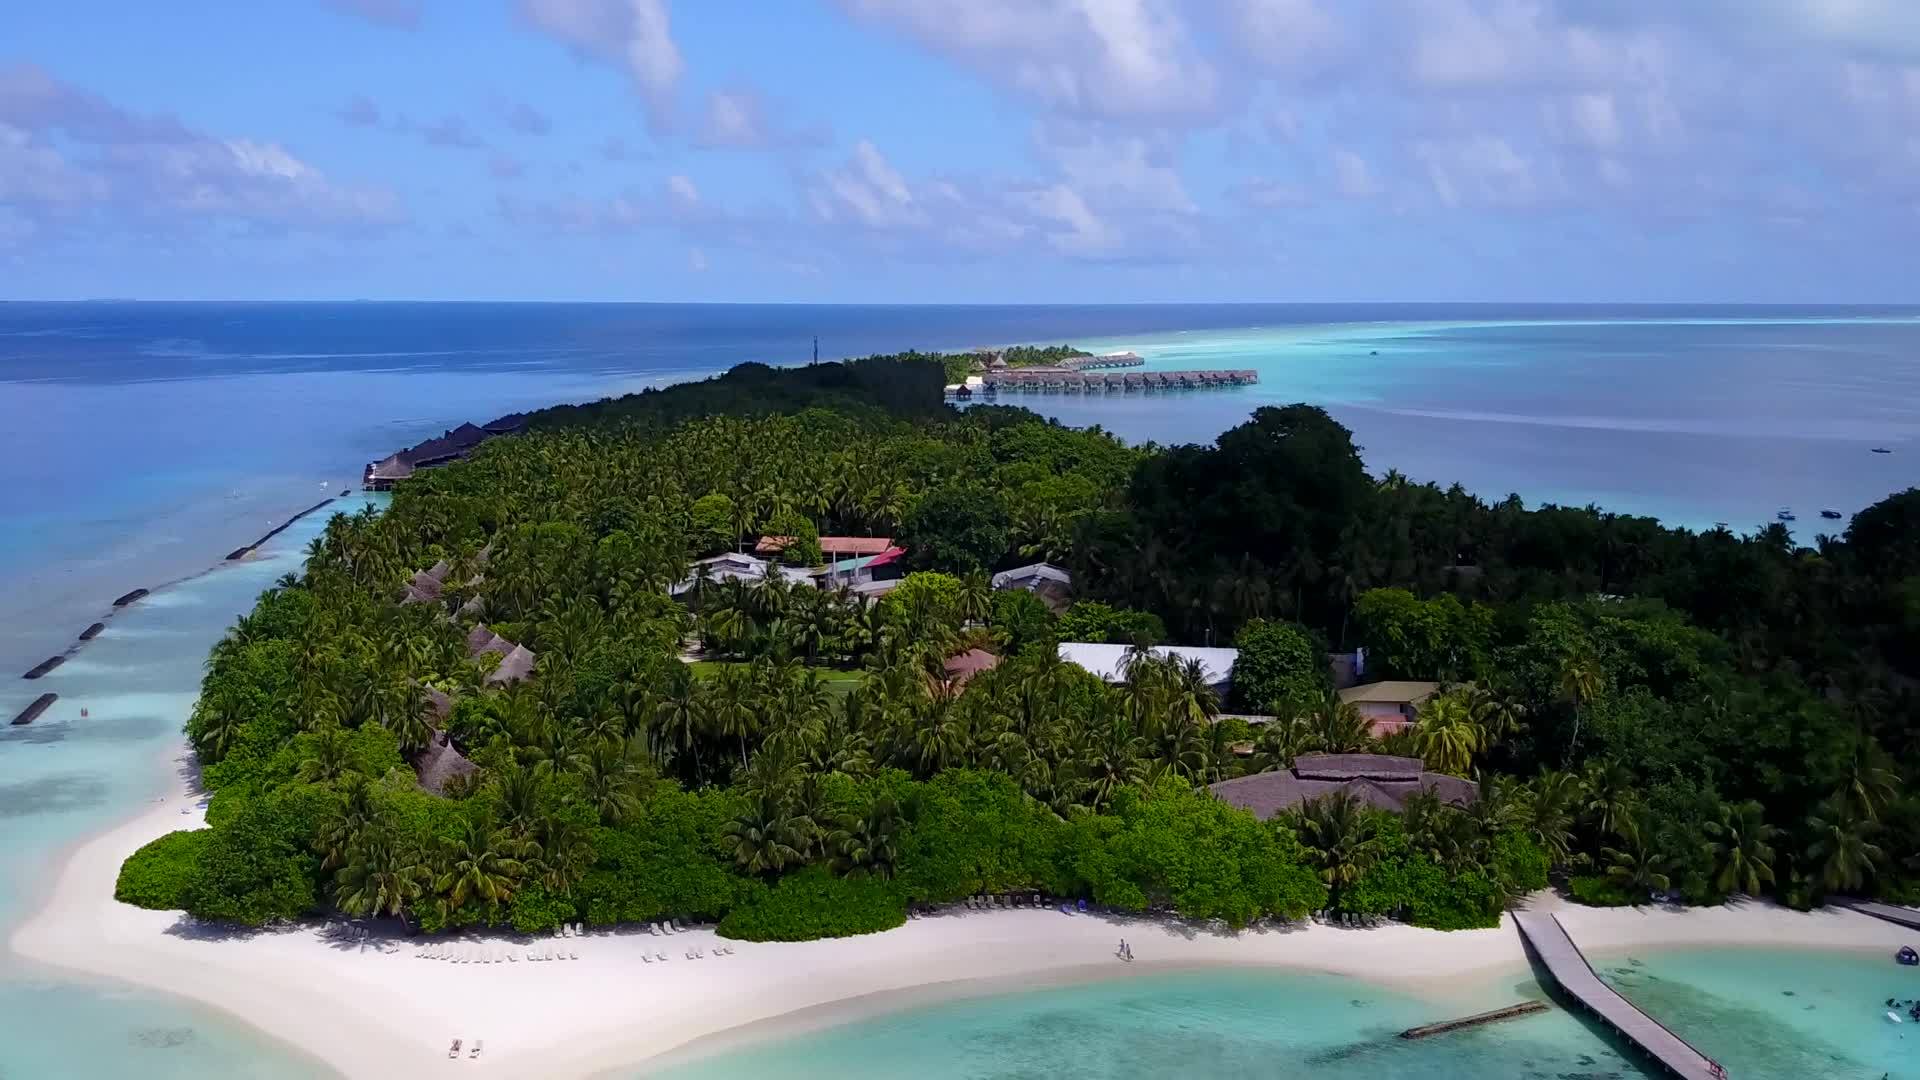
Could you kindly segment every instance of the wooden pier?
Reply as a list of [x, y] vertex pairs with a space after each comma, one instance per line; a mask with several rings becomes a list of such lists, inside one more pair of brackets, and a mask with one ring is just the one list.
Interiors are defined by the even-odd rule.
[[1411, 1028], [1399, 1033], [1402, 1039], [1415, 1040], [1486, 1024], [1538, 1013], [1549, 1010], [1547, 1003], [1539, 1001], [1527, 1001], [1503, 1008], [1453, 1020]]
[[1867, 901], [1849, 901], [1842, 905], [1862, 914], [1877, 918], [1911, 929], [1920, 930], [1920, 911], [1912, 908]]
[[1599, 978], [1556, 916], [1548, 912], [1515, 912], [1511, 913], [1525, 944], [1565, 993], [1639, 1049], [1667, 1073], [1685, 1080], [1725, 1080], [1727, 1074], [1721, 1066], [1638, 1008]]
[[307, 508], [296, 513], [252, 543], [237, 549], [227, 555], [227, 561], [243, 559], [301, 518], [328, 505], [333, 501], [333, 497], [329, 497]]
[[951, 389], [956, 396], [995, 395], [1001, 392], [1084, 393], [1117, 393], [1229, 388], [1257, 384], [1258, 373], [1252, 369], [1105, 372], [1060, 368], [1029, 368], [987, 372], [977, 388], [961, 386]]

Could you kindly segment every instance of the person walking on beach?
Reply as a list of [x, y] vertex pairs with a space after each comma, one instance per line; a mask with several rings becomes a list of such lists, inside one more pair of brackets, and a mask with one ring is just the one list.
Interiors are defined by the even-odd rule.
[[1120, 939], [1119, 945], [1116, 954], [1119, 958], [1126, 959], [1128, 955], [1127, 945], [1124, 939]]

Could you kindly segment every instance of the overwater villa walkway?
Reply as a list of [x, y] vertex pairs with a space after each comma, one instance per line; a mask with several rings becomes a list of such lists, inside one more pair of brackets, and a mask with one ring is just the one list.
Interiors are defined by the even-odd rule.
[[1631, 1003], [1599, 978], [1556, 916], [1549, 912], [1515, 912], [1511, 913], [1524, 941], [1562, 990], [1638, 1048], [1671, 1075], [1689, 1080], [1723, 1080], [1728, 1075], [1719, 1065]]

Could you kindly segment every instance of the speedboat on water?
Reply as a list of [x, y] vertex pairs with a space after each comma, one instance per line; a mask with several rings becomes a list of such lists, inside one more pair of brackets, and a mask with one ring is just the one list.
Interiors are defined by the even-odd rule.
[[1902, 946], [1896, 954], [1896, 959], [1899, 964], [1906, 966], [1915, 966], [1920, 965], [1920, 954], [1911, 946]]
[[1823, 509], [1820, 514], [1823, 519], [1832, 520], [1838, 520], [1842, 518], [1842, 514], [1837, 511], [1829, 509]]
[[1892, 452], [1889, 448], [1881, 447], [1873, 447], [1870, 452], [1877, 454], [1891, 454]]
[[1783, 508], [1776, 513], [1777, 520], [1784, 521], [1792, 521], [1796, 520], [1795, 514], [1788, 508]]

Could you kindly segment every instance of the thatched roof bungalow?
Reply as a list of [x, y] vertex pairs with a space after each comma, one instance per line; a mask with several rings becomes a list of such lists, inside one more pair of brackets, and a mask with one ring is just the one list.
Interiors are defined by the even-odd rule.
[[1458, 806], [1470, 804], [1478, 798], [1478, 789], [1471, 781], [1425, 770], [1421, 759], [1373, 754], [1304, 754], [1297, 756], [1291, 768], [1236, 778], [1211, 785], [1209, 790], [1224, 802], [1250, 811], [1263, 820], [1296, 809], [1305, 802], [1339, 792], [1351, 794], [1369, 807], [1396, 812], [1404, 811], [1407, 798], [1429, 788], [1445, 802]]
[[421, 788], [436, 795], [444, 795], [450, 781], [478, 772], [478, 767], [459, 751], [444, 732], [436, 731], [426, 748], [416, 755], [414, 764], [418, 774], [418, 783]]

